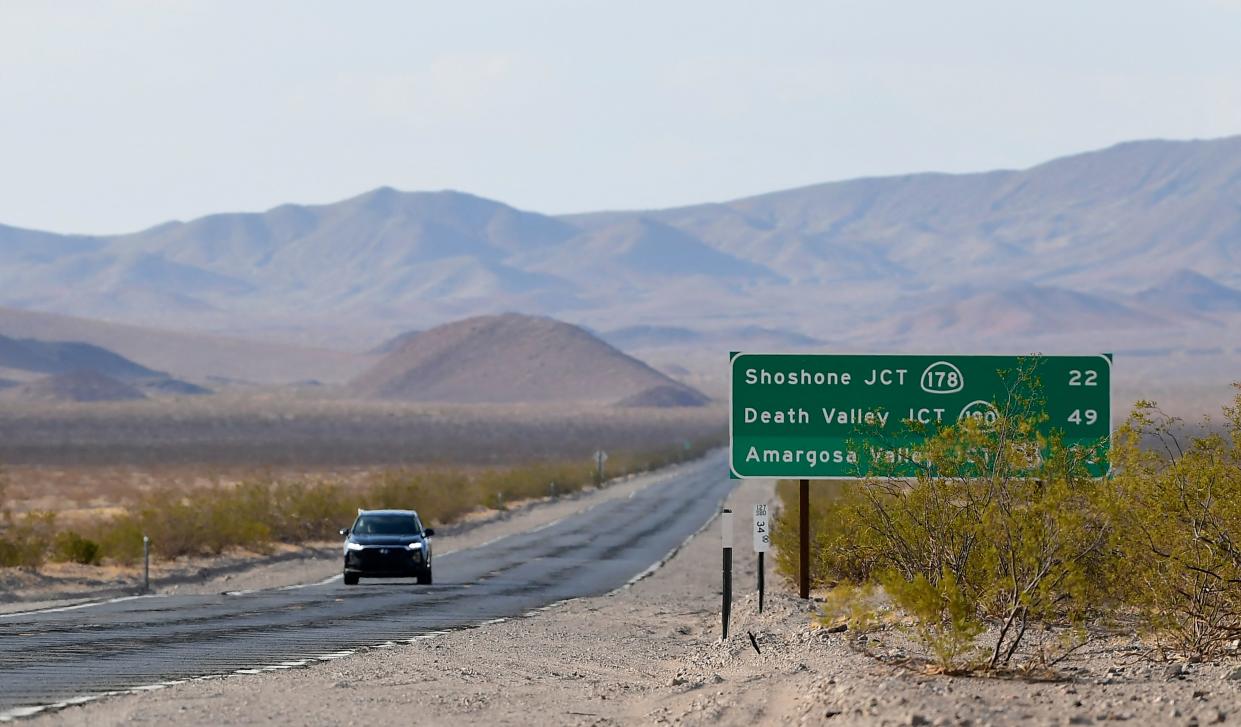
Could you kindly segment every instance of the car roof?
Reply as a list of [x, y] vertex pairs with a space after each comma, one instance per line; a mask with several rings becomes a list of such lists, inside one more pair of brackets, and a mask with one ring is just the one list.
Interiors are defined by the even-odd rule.
[[417, 516], [416, 511], [403, 509], [390, 509], [364, 510], [359, 508], [358, 515], [368, 514], [391, 515], [410, 515]]

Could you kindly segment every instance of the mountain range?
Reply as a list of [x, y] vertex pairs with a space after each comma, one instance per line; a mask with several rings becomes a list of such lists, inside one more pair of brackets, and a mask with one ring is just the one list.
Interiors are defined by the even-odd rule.
[[[728, 202], [662, 210], [547, 216], [458, 192], [401, 192], [385, 187], [330, 205], [285, 205], [260, 213], [219, 214], [118, 236], [62, 235], [0, 226], [0, 306], [224, 332], [282, 331], [290, 339], [316, 329], [325, 341], [361, 320], [373, 346], [382, 336], [471, 314], [521, 310], [596, 325], [761, 325], [821, 338], [839, 333], [858, 318], [883, 318], [906, 296], [1027, 284], [1113, 299], [1165, 286], [1202, 285], [1200, 280], [1168, 279], [1168, 274], [1185, 268], [1227, 288], [1241, 286], [1241, 136], [1216, 140], [1135, 142], [1057, 160], [1030, 169], [958, 175], [926, 174], [836, 182]], [[809, 319], [799, 313], [826, 304], [846, 313]], [[1189, 298], [1172, 293], [1161, 298], [1182, 313]]]
[[[1240, 136], [1212, 140], [1132, 142], [1048, 162], [1029, 169], [960, 174], [925, 173], [834, 182], [726, 202], [658, 210], [545, 215], [459, 192], [403, 192], [384, 187], [330, 205], [283, 205], [264, 212], [218, 214], [113, 236], [65, 235], [0, 226], [0, 322], [0, 334], [37, 336], [5, 326], [5, 320], [52, 313], [100, 319], [131, 333], [154, 327], [193, 337], [319, 352], [322, 365], [274, 369], [254, 379], [306, 378], [310, 368], [342, 381], [373, 361], [374, 349], [392, 336], [475, 315], [519, 311], [581, 323], [628, 350], [759, 348], [1043, 350], [1218, 350], [1220, 372], [1232, 365], [1241, 318], [1241, 148]], [[237, 375], [221, 356], [222, 373], [197, 367], [193, 375]], [[135, 359], [183, 375], [159, 360]]]

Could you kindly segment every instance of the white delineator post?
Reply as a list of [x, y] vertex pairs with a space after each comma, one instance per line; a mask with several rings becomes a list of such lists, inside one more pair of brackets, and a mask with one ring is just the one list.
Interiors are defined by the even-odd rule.
[[608, 458], [606, 452], [599, 450], [595, 452], [596, 470], [596, 478], [598, 486], [602, 486], [604, 479], [604, 466]]

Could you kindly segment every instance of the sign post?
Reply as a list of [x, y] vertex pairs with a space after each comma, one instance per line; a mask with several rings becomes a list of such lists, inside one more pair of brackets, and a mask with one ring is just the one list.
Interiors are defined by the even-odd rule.
[[802, 598], [809, 598], [809, 479], [854, 479], [875, 476], [911, 477], [925, 471], [918, 460], [919, 448], [942, 427], [973, 419], [983, 425], [997, 420], [1014, 390], [1028, 396], [1037, 391], [1043, 419], [1037, 430], [1043, 435], [1059, 432], [1064, 445], [1080, 452], [1087, 471], [1097, 478], [1108, 475], [1111, 432], [1111, 354], [1069, 356], [756, 354], [732, 353], [731, 358], [730, 435], [730, 475], [735, 478], [799, 479], [799, 591]]
[[733, 526], [733, 512], [725, 507], [721, 514], [721, 529], [723, 549], [723, 591], [722, 614], [722, 638], [727, 639], [731, 607]]
[[757, 588], [758, 586], [758, 613], [763, 613], [764, 595], [764, 586], [765, 570], [764, 557], [770, 546], [770, 529], [768, 515], [769, 506], [765, 503], [754, 505], [754, 548], [758, 557]]
[[799, 486], [799, 596], [803, 599], [810, 599], [809, 556], [810, 529], [809, 520], [809, 479], [801, 479]]

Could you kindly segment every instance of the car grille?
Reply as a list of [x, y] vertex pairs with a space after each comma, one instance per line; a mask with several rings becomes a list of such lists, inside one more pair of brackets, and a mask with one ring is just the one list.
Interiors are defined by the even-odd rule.
[[362, 550], [353, 552], [353, 560], [359, 567], [378, 569], [407, 567], [412, 564], [421, 564], [420, 551], [411, 551], [402, 546], [395, 545], [393, 546], [368, 546]]

